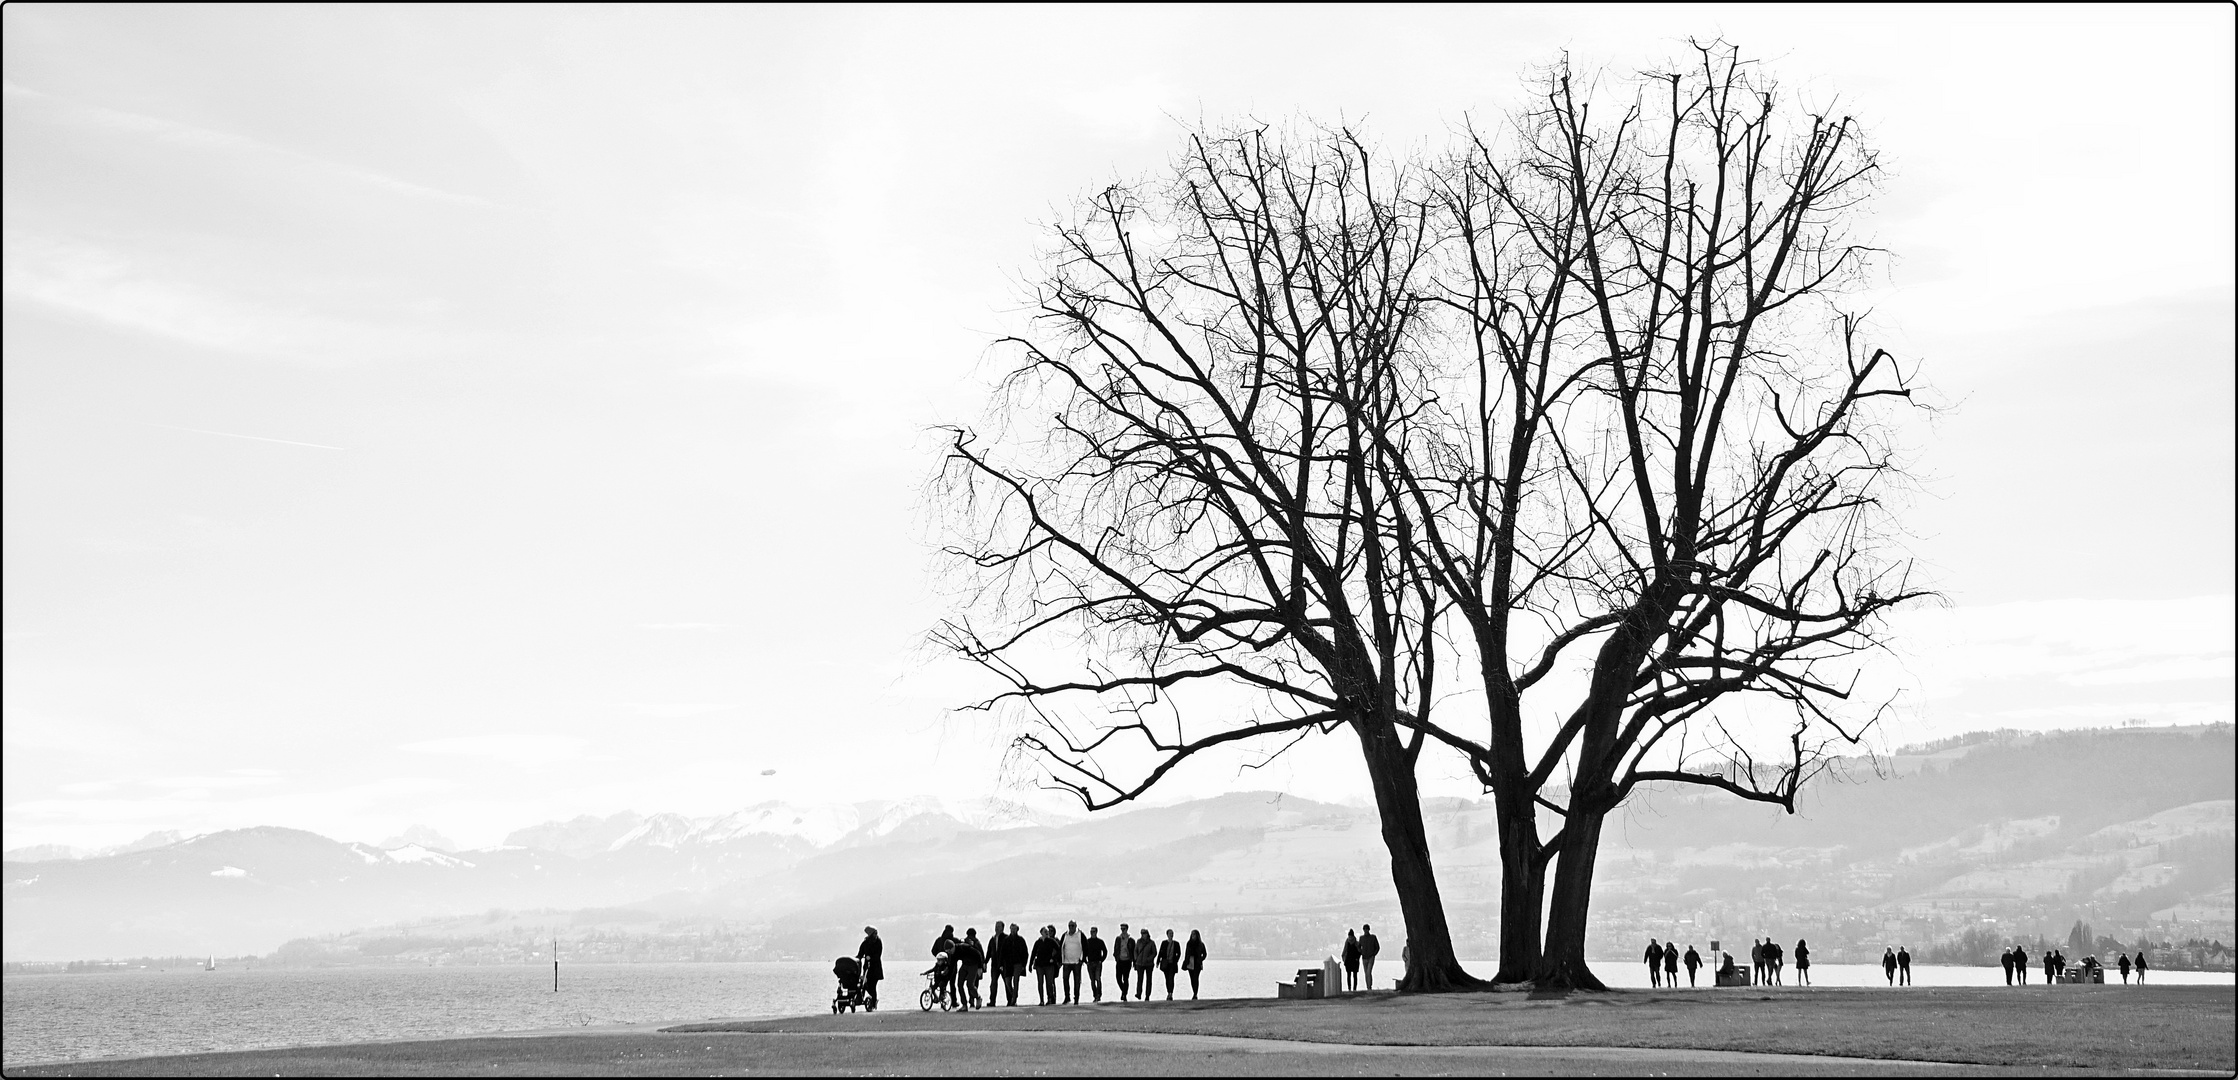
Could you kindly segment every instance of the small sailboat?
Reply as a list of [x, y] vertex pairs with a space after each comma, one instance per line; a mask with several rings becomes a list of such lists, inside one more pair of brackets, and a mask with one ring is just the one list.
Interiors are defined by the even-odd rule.
[[214, 961], [214, 955], [211, 955], [206, 962], [205, 971], [213, 971], [217, 970]]

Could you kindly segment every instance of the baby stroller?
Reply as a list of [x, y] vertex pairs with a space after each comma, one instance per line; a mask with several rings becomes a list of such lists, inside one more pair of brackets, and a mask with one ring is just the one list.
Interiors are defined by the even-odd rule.
[[936, 1006], [945, 1012], [954, 1007], [954, 984], [956, 965], [950, 952], [937, 953], [934, 966], [921, 973], [927, 980], [927, 985], [920, 995], [920, 1009], [930, 1013]]
[[842, 956], [834, 961], [833, 974], [837, 982], [837, 988], [831, 1007], [834, 1014], [861, 1009], [866, 1005], [862, 979], [861, 964], [853, 957]]

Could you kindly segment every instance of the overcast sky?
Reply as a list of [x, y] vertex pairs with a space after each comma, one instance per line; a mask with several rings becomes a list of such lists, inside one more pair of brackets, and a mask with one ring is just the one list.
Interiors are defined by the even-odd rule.
[[[1912, 544], [1953, 606], [1907, 617], [1904, 677], [1918, 684], [1886, 735], [1890, 745], [1983, 728], [2229, 721], [2233, 711], [2233, 11], [2229, 6], [1890, 10], [1816, 7], [1015, 9], [62, 7], [12, 3], [5, 13], [5, 843], [115, 844], [147, 832], [280, 824], [369, 841], [423, 821], [470, 845], [552, 816], [995, 791], [996, 738], [946, 714], [963, 684], [920, 643], [942, 611], [919, 493], [936, 454], [926, 426], [978, 415], [989, 335], [1008, 326], [1043, 223], [1085, 191], [1156, 168], [1174, 148], [1181, 118], [1346, 117], [1400, 148], [1442, 141], [1465, 112], [1493, 118], [1517, 102], [1524, 72], [1561, 54], [1624, 73], [1720, 33], [1866, 124], [1891, 170], [1870, 227], [1896, 256], [1874, 317], [1952, 405], [1927, 444]], [[1360, 768], [1338, 746], [1244, 778], [1323, 797], [1357, 796]], [[1233, 760], [1183, 772], [1177, 795], [1237, 783]], [[1463, 794], [1458, 767], [1437, 767], [1432, 788]]]

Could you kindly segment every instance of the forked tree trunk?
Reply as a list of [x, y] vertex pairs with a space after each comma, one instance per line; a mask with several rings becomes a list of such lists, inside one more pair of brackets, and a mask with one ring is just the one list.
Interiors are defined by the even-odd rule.
[[1590, 971], [1585, 958], [1585, 938], [1598, 844], [1604, 818], [1600, 813], [1586, 814], [1579, 809], [1579, 800], [1573, 799], [1567, 826], [1567, 836], [1557, 860], [1547, 921], [1544, 949], [1533, 980], [1538, 989], [1605, 991], [1605, 985]]
[[1468, 974], [1459, 964], [1434, 873], [1413, 765], [1395, 725], [1379, 717], [1359, 717], [1352, 722], [1360, 738], [1377, 804], [1382, 836], [1391, 859], [1392, 876], [1405, 926], [1404, 946], [1409, 963], [1398, 989], [1402, 992], [1442, 992], [1483, 988], [1484, 983]]

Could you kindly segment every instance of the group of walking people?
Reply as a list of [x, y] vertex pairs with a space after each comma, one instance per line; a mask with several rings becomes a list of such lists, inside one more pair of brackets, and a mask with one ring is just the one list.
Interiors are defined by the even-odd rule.
[[[1689, 987], [1697, 985], [1697, 972], [1706, 962], [1692, 945], [1686, 946], [1682, 953], [1678, 942], [1660, 943], [1651, 937], [1644, 955], [1652, 988], [1676, 988], [1679, 969], [1684, 966]], [[1783, 984], [1787, 953], [1781, 945], [1769, 938], [1753, 939], [1750, 951], [1751, 973], [1755, 985]], [[1810, 950], [1806, 940], [1799, 939], [1794, 951], [1795, 967], [1799, 985], [1809, 985]], [[1731, 953], [1722, 953], [1717, 975], [1728, 977], [1739, 970]], [[1909, 956], [1906, 952], [1905, 959], [1907, 974]]]
[[[2017, 944], [2004, 951], [2000, 959], [2007, 985], [2027, 985], [2030, 971], [2028, 954], [2023, 946]], [[2041, 956], [2044, 981], [2047, 985], [2059, 982], [2068, 970], [2069, 962], [2062, 952], [2056, 949], [2048, 949]], [[2149, 966], [2145, 953], [2141, 950], [2133, 962], [2126, 952], [2118, 955], [2117, 968], [2125, 986], [2134, 968], [2139, 985], [2143, 983]], [[2085, 973], [2085, 981], [2095, 981], [2088, 973], [2103, 966], [2094, 956], [2085, 956], [2076, 967]]]
[[[1178, 941], [1170, 928], [1162, 941], [1155, 940], [1147, 926], [1132, 936], [1128, 924], [1121, 924], [1115, 939], [1103, 939], [1097, 926], [1082, 933], [1074, 920], [1060, 933], [1053, 924], [1042, 926], [1030, 944], [1019, 924], [996, 921], [991, 935], [982, 943], [976, 927], [967, 928], [959, 939], [950, 924], [932, 942], [933, 967], [923, 973], [931, 979], [933, 992], [954, 1008], [969, 1009], [1001, 1004], [1017, 1006], [1020, 980], [1031, 969], [1040, 1005], [1080, 1004], [1084, 988], [1096, 1004], [1104, 999], [1104, 962], [1112, 960], [1118, 999], [1150, 1000], [1153, 970], [1163, 975], [1166, 1000], [1173, 1000], [1177, 973], [1187, 973], [1191, 999], [1198, 997], [1200, 977], [1209, 952], [1199, 931], [1191, 930], [1187, 942]], [[979, 986], [982, 976], [987, 981], [984, 997]]]

